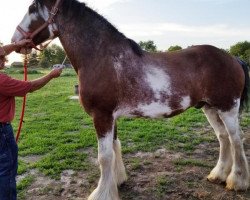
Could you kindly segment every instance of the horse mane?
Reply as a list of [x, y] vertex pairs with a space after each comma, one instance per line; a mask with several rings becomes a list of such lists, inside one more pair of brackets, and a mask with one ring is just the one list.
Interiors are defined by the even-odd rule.
[[[133, 40], [128, 38], [122, 33], [104, 17], [92, 9], [87, 6], [86, 5], [86, 4], [77, 0], [63, 0], [62, 5], [62, 11], [64, 14], [66, 16], [70, 18], [75, 20], [77, 19], [78, 20], [84, 17], [85, 13], [88, 12], [93, 16], [98, 19], [100, 23], [107, 27], [110, 32], [111, 30], [111, 33], [116, 34], [122, 39], [129, 43], [130, 46], [134, 53], [138, 55], [138, 56], [142, 56], [143, 55], [143, 51], [139, 45]], [[34, 2], [42, 6], [44, 5], [44, 0], [35, 0]]]

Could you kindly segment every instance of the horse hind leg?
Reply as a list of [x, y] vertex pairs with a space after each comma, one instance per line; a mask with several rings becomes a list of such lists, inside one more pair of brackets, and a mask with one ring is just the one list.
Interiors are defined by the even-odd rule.
[[113, 149], [114, 127], [113, 119], [109, 118], [105, 119], [105, 115], [104, 117], [98, 117], [100, 118], [95, 117], [94, 120], [95, 127], [98, 135], [98, 159], [100, 166], [101, 176], [99, 180], [97, 188], [94, 190], [88, 198], [88, 200], [119, 200], [119, 199], [116, 176], [114, 171], [115, 165], [115, 153]]
[[113, 143], [113, 147], [115, 154], [115, 168], [114, 168], [116, 179], [117, 185], [119, 186], [127, 180], [127, 177], [125, 168], [122, 157], [121, 149], [121, 145], [120, 141], [117, 136], [117, 127], [115, 124], [115, 135]]
[[220, 183], [225, 182], [231, 170], [232, 164], [232, 156], [230, 152], [230, 143], [229, 136], [225, 127], [223, 123], [218, 114], [217, 110], [207, 107], [209, 106], [204, 106], [203, 108], [203, 112], [204, 112], [210, 124], [214, 130], [217, 137], [219, 141], [220, 147], [219, 159], [216, 165], [210, 173], [207, 178], [210, 182]]
[[238, 98], [236, 105], [230, 110], [226, 112], [219, 112], [219, 115], [223, 122], [229, 134], [229, 137], [231, 145], [231, 150], [233, 161], [233, 163], [231, 171], [226, 181], [226, 188], [230, 190], [247, 190], [247, 189], [249, 185], [249, 174], [248, 163], [245, 154], [243, 145], [242, 138], [241, 139], [242, 132], [239, 125], [238, 115], [239, 111], [240, 100]]

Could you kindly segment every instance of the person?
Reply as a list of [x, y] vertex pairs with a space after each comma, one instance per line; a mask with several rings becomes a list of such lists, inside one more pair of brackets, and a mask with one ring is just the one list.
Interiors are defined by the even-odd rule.
[[[0, 71], [0, 200], [16, 200], [17, 196], [16, 187], [16, 179], [18, 164], [18, 148], [14, 136], [13, 129], [11, 123], [14, 117], [15, 113], [15, 97], [22, 97], [29, 93], [37, 90], [41, 88], [47, 84], [51, 80], [60, 76], [62, 69], [56, 68], [46, 75], [38, 79], [30, 81], [24, 82], [26, 81], [17, 80], [5, 74]], [[30, 44], [31, 41], [26, 39], [16, 43], [6, 45], [0, 48], [0, 70], [4, 69], [6, 60], [4, 57], [14, 51], [19, 51], [17, 50]]]

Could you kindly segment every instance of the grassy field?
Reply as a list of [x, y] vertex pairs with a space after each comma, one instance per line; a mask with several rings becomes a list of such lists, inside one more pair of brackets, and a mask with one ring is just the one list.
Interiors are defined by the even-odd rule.
[[[19, 143], [19, 166], [18, 173], [21, 175], [35, 169], [44, 175], [56, 180], [60, 179], [61, 173], [65, 170], [83, 171], [89, 174], [88, 179], [99, 177], [95, 174], [91, 174], [93, 166], [89, 161], [89, 156], [88, 149], [92, 149], [97, 155], [97, 145], [95, 131], [93, 127], [92, 120], [83, 110], [78, 101], [69, 99], [69, 97], [74, 95], [74, 85], [78, 82], [74, 70], [65, 70], [60, 78], [54, 80], [39, 91], [29, 94], [27, 98], [27, 104], [24, 123]], [[208, 123], [200, 110], [190, 109], [186, 112], [170, 119], [159, 119], [155, 120], [143, 119], [135, 119], [121, 118], [118, 122], [118, 133], [121, 140], [124, 155], [132, 155], [138, 152], [154, 152], [159, 149], [163, 148], [168, 150], [188, 153], [194, 151], [199, 144], [215, 141], [215, 136], [212, 134], [205, 134], [208, 126]], [[181, 160], [175, 159], [174, 164], [180, 170], [181, 166], [190, 165], [205, 167], [211, 167], [211, 164], [202, 159], [194, 160], [191, 159]], [[18, 182], [19, 199], [25, 199], [25, 190], [35, 181], [35, 175], [29, 175]], [[22, 99], [17, 97], [17, 114], [13, 125], [16, 131], [18, 123]], [[159, 186], [157, 192], [161, 191], [162, 187], [169, 184], [168, 181], [160, 177], [157, 183]], [[135, 158], [131, 162], [132, 169], [137, 169], [141, 165], [140, 161]], [[242, 126], [248, 129], [250, 122], [250, 117], [244, 117], [242, 121]], [[44, 70], [37, 74], [35, 73], [29, 75], [29, 79], [34, 79], [43, 75], [46, 71]], [[22, 79], [22, 74], [18, 73], [14, 70], [8, 72], [14, 77]], [[40, 158], [33, 162], [26, 162], [25, 158], [35, 156]], [[147, 165], [147, 161], [143, 164]]]

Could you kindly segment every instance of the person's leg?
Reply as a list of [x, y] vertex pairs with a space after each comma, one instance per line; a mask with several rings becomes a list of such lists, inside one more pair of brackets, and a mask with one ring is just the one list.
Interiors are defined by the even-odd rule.
[[13, 131], [11, 125], [6, 125], [8, 126], [0, 127], [0, 199], [3, 200], [16, 200], [17, 196], [16, 187], [16, 180], [15, 180], [17, 173], [17, 145], [15, 141]]
[[11, 149], [10, 151], [9, 146], [7, 143], [6, 136], [5, 138], [6, 132], [4, 131], [6, 131], [5, 127], [1, 127], [0, 125], [0, 199], [3, 200], [9, 200], [10, 198], [10, 183], [11, 177], [10, 173], [12, 164], [11, 159]]
[[10, 126], [7, 126], [8, 138], [9, 136], [8, 141], [10, 146], [9, 146], [11, 150], [12, 158], [11, 176], [10, 184], [11, 194], [11, 200], [16, 200], [17, 198], [16, 184], [16, 180], [18, 165], [18, 150], [17, 143], [16, 143], [13, 131], [11, 124]]

